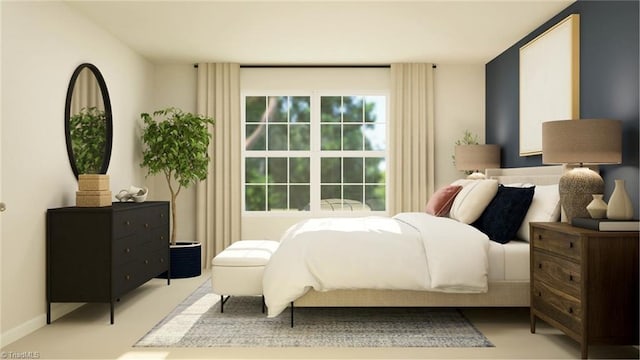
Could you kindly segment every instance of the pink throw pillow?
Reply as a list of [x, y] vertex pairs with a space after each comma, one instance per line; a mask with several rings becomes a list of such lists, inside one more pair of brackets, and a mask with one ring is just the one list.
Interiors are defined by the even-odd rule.
[[456, 196], [461, 190], [463, 186], [457, 185], [449, 185], [444, 187], [443, 187], [436, 191], [429, 200], [426, 206], [425, 212], [432, 215], [437, 216], [446, 216], [449, 212], [453, 202]]

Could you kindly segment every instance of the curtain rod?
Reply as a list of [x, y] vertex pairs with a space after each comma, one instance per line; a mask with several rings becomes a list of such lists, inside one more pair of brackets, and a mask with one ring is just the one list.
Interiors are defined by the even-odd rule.
[[[240, 65], [240, 68], [390, 68], [391, 65], [385, 65], [381, 64], [377, 65], [264, 65], [248, 64]], [[433, 64], [431, 68], [437, 68], [437, 64]], [[198, 64], [194, 64], [194, 68], [198, 68]]]

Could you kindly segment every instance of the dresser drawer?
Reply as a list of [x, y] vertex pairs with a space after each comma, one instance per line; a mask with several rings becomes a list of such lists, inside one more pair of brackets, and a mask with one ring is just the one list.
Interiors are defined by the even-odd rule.
[[582, 258], [582, 241], [580, 236], [564, 234], [551, 230], [540, 228], [534, 228], [531, 241], [534, 248], [543, 249], [556, 254], [567, 257], [574, 260], [579, 263]]
[[553, 288], [545, 283], [534, 278], [533, 283], [532, 306], [538, 311], [545, 314], [576, 334], [582, 334], [582, 304], [580, 300], [569, 295], [561, 290]]
[[121, 211], [113, 213], [113, 235], [115, 239], [125, 237], [133, 234], [140, 230], [142, 227], [141, 215], [140, 212], [134, 211]]
[[140, 220], [144, 228], [152, 228], [163, 227], [167, 225], [169, 215], [168, 211], [168, 207], [161, 207], [159, 206], [146, 209], [140, 213], [141, 218]]
[[581, 266], [574, 262], [539, 251], [534, 251], [533, 257], [534, 275], [535, 279], [549, 284], [554, 288], [559, 289], [576, 298], [581, 299]]

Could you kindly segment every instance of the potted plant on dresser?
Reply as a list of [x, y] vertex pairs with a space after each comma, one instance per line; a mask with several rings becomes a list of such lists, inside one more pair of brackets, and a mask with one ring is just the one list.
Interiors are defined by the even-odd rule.
[[208, 130], [208, 124], [213, 124], [214, 120], [210, 118], [185, 112], [177, 108], [169, 108], [156, 111], [152, 115], [145, 113], [140, 114], [144, 124], [142, 133], [143, 149], [143, 160], [140, 165], [147, 168], [148, 175], [162, 174], [165, 178], [170, 192], [171, 220], [172, 227], [170, 239], [171, 265], [171, 278], [182, 278], [199, 276], [201, 272], [201, 244], [197, 242], [176, 242], [177, 221], [176, 200], [182, 189], [206, 179], [208, 172], [208, 166], [210, 159], [208, 151], [211, 135]]

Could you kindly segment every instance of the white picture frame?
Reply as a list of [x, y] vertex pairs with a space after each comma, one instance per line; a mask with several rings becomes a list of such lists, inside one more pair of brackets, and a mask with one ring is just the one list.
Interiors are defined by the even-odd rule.
[[579, 115], [579, 14], [572, 14], [520, 48], [519, 55], [519, 152], [520, 156], [538, 155], [542, 153], [542, 123], [546, 121], [578, 119]]

